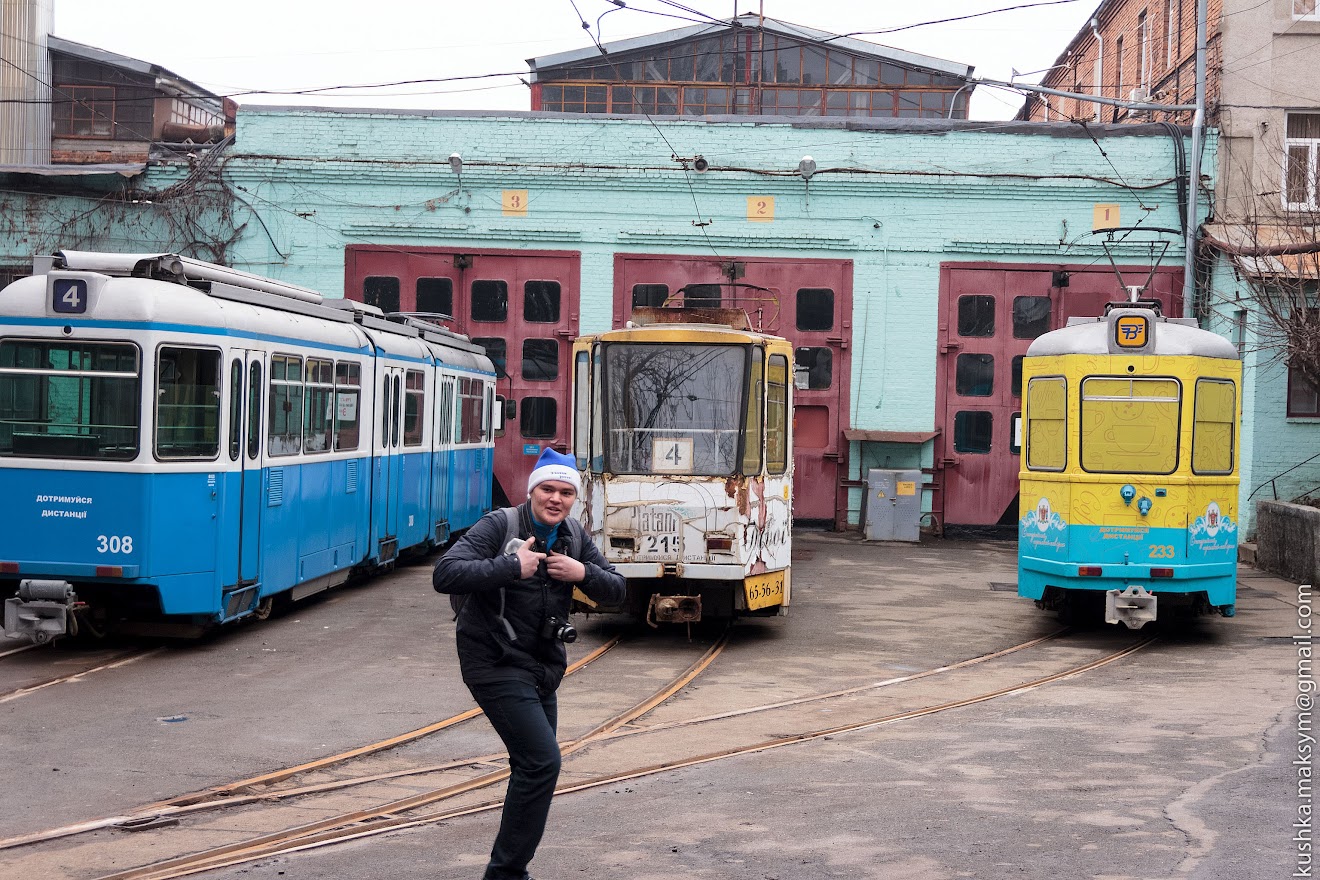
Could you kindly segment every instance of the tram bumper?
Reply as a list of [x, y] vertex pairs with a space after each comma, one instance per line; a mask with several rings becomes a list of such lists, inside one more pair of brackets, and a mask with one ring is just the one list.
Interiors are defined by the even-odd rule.
[[78, 599], [70, 582], [59, 580], [24, 579], [20, 583], [18, 595], [5, 601], [4, 616], [4, 633], [7, 638], [27, 638], [38, 644], [43, 644], [67, 633], [69, 616]]
[[1124, 590], [1112, 589], [1105, 592], [1105, 621], [1110, 624], [1121, 623], [1130, 629], [1139, 629], [1147, 623], [1155, 620], [1157, 613], [1157, 597], [1139, 585], [1128, 585]]

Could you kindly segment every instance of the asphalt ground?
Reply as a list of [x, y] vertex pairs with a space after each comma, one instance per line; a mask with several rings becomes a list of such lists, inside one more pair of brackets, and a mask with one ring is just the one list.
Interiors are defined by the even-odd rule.
[[[532, 875], [537, 878], [748, 878], [770, 880], [825, 878], [1286, 878], [1303, 867], [1298, 824], [1300, 759], [1297, 586], [1242, 567], [1238, 617], [1141, 631], [1158, 638], [1126, 657], [1076, 676], [954, 709], [557, 796]], [[448, 603], [429, 589], [429, 564], [423, 562], [192, 645], [167, 644], [134, 662], [0, 702], [0, 747], [8, 758], [0, 783], [0, 838], [101, 816], [327, 755], [425, 725], [473, 706], [458, 676]], [[711, 667], [651, 716], [671, 722], [915, 674], [1059, 632], [1059, 623], [1005, 586], [1016, 582], [1014, 543], [947, 539], [914, 545], [867, 543], [850, 534], [796, 533], [793, 607], [787, 617], [741, 621]], [[497, 827], [499, 812], [488, 812], [208, 872], [213, 878], [478, 878]], [[991, 690], [1001, 684], [986, 664], [932, 676], [905, 703], [885, 691], [805, 705], [765, 728], [783, 735]], [[646, 697], [646, 663], [624, 645], [567, 681], [560, 692], [561, 733], [592, 726], [600, 703]], [[70, 856], [58, 850], [0, 850], [0, 878], [96, 877], [129, 865], [98, 863], [98, 847], [125, 832], [101, 830]], [[1065, 634], [1021, 654], [1024, 682], [1036, 667], [1062, 668], [1136, 643], [1123, 629], [1099, 627]], [[92, 649], [59, 646], [0, 659], [0, 693], [13, 690], [146, 642]], [[400, 761], [483, 755], [500, 746], [479, 717], [402, 752]], [[612, 619], [581, 620], [572, 659], [621, 632], [636, 642], [647, 635]], [[652, 651], [697, 657], [715, 633], [650, 633]], [[739, 720], [684, 729], [688, 745], [705, 754], [737, 738]]]

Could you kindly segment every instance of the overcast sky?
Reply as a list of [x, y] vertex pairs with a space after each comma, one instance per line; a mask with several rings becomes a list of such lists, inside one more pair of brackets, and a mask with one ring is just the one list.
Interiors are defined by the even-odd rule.
[[[688, 26], [703, 15], [725, 19], [734, 14], [735, 0], [682, 0], [693, 15], [660, 0], [628, 0], [625, 10], [603, 0], [332, 0], [231, 0], [208, 4], [127, 0], [54, 0], [55, 35], [158, 64], [217, 93], [234, 95], [240, 103], [443, 109], [530, 109], [528, 89], [513, 76], [291, 96], [241, 93], [527, 72], [526, 59], [591, 46], [581, 20], [589, 22], [592, 35], [606, 42]], [[978, 77], [1007, 80], [1012, 70], [1038, 71], [1051, 65], [1100, 0], [1066, 0], [1054, 4], [880, 34], [858, 35], [860, 39], [974, 66]], [[838, 34], [881, 30], [999, 9], [1034, 0], [932, 0], [922, 3], [887, 0], [763, 0], [765, 15]], [[1018, 95], [977, 87], [970, 112], [973, 119], [1010, 119], [1022, 102]], [[759, 0], [741, 0], [737, 12], [758, 12]]]

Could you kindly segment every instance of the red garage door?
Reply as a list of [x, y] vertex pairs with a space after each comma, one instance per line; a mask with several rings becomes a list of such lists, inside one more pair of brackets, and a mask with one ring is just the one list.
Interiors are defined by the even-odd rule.
[[580, 255], [575, 252], [543, 252], [488, 250], [455, 251], [444, 249], [353, 246], [346, 249], [346, 296], [392, 311], [448, 314], [453, 319], [444, 323], [486, 348], [499, 373], [498, 393], [511, 403], [511, 416], [495, 443], [496, 502], [501, 491], [515, 505], [525, 498], [526, 480], [540, 451], [547, 446], [566, 451], [569, 434], [568, 392], [571, 345], [579, 330]]
[[[941, 267], [935, 461], [938, 477], [934, 511], [944, 525], [1007, 525], [1016, 520], [1020, 458], [1021, 360], [1032, 340], [1043, 333], [1064, 326], [1068, 318], [1101, 315], [1107, 302], [1126, 298], [1112, 268], [1017, 266], [998, 264], [946, 264]], [[1157, 270], [1146, 295], [1161, 300], [1166, 316], [1182, 315], [1182, 272], [1178, 269]], [[1144, 281], [1150, 268], [1125, 267], [1124, 278], [1134, 284]]]

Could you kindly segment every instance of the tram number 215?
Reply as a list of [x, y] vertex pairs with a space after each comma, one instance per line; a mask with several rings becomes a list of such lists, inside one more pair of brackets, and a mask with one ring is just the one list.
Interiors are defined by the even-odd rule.
[[675, 554], [679, 552], [680, 546], [679, 536], [675, 534], [667, 534], [663, 535], [642, 535], [642, 552], [649, 554]]

